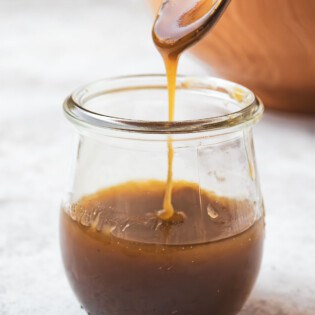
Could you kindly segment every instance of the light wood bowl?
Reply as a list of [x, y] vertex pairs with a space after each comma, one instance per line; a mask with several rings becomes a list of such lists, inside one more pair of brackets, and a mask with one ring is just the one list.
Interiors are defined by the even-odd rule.
[[[315, 114], [315, 0], [232, 0], [224, 15], [212, 31], [200, 42], [192, 50], [198, 57], [210, 65], [214, 70], [216, 75], [238, 82], [248, 87], [261, 97], [266, 106], [277, 109], [309, 113]], [[156, 11], [162, 0], [150, 0]]]

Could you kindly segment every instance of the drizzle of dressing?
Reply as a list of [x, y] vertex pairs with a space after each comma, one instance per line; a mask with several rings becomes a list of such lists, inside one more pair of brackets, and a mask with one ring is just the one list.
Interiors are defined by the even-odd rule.
[[[153, 27], [152, 34], [153, 40], [164, 61], [168, 84], [168, 100], [169, 104], [168, 121], [174, 121], [175, 115], [175, 103], [176, 79], [178, 63], [181, 53], [196, 43], [213, 27], [220, 17], [231, 0], [164, 0], [156, 19]], [[168, 148], [168, 167], [167, 184], [163, 204], [163, 209], [157, 213], [159, 218], [166, 221], [170, 220], [183, 221], [184, 219], [179, 212], [175, 212], [172, 202], [173, 165], [174, 153], [172, 138], [169, 135], [167, 144]]]

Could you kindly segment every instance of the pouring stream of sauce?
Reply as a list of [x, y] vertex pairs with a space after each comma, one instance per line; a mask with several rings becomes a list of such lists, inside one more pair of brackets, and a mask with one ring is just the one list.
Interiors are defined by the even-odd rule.
[[[182, 52], [199, 41], [216, 23], [228, 5], [231, 0], [164, 0], [153, 26], [152, 34], [153, 40], [164, 61], [168, 84], [169, 111], [168, 116], [169, 121], [174, 121], [175, 111], [175, 102], [176, 82], [177, 68], [179, 59]], [[175, 212], [172, 203], [173, 162], [174, 156], [173, 142], [171, 136], [168, 137], [168, 169], [167, 182], [163, 205], [163, 210], [158, 212], [159, 218], [163, 220], [180, 221], [184, 219], [183, 215], [179, 212]]]

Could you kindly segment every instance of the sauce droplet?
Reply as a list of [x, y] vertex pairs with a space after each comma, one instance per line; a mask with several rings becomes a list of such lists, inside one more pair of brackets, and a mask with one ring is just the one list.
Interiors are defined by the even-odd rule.
[[219, 214], [212, 208], [211, 204], [208, 204], [207, 208], [207, 212], [210, 218], [214, 220], [218, 218], [219, 216]]

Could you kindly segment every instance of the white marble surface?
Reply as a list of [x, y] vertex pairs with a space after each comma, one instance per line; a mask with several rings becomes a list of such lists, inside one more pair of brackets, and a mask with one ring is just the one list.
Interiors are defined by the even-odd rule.
[[[0, 0], [0, 241], [0, 315], [61, 315], [75, 315], [84, 314], [72, 293], [65, 278], [59, 253], [58, 234], [58, 220], [59, 204], [66, 179], [70, 153], [71, 133], [62, 113], [61, 104], [66, 95], [76, 87], [92, 80], [109, 76], [136, 73], [163, 72], [162, 63], [154, 49], [150, 37], [151, 19], [141, 0], [50, 0]], [[246, 315], [315, 315], [315, 118], [268, 112], [263, 121], [257, 126], [255, 134], [257, 156], [267, 213], [267, 234], [263, 266], [255, 289], [241, 314]], [[203, 74], [209, 70], [189, 58], [184, 59], [179, 72]], [[131, 41], [133, 33], [137, 40]]]

